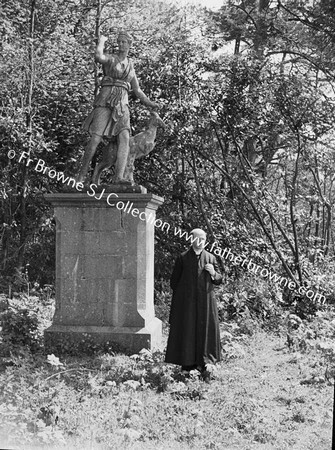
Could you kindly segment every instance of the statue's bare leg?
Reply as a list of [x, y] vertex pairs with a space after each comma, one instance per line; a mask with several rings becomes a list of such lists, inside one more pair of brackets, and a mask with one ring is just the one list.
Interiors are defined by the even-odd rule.
[[117, 159], [115, 167], [115, 182], [124, 181], [124, 174], [127, 163], [129, 152], [129, 130], [122, 130], [118, 136], [118, 144]]
[[77, 180], [78, 182], [82, 182], [84, 181], [88, 171], [90, 163], [96, 151], [97, 147], [101, 141], [103, 137], [96, 134], [92, 134], [91, 138], [87, 145], [85, 149], [84, 155], [82, 160], [81, 165], [80, 171]]
[[99, 185], [100, 183], [100, 177], [104, 170], [109, 168], [113, 165], [115, 165], [117, 157], [117, 143], [115, 142], [109, 142], [102, 150], [102, 158], [100, 162], [96, 164], [92, 178], [92, 183]]

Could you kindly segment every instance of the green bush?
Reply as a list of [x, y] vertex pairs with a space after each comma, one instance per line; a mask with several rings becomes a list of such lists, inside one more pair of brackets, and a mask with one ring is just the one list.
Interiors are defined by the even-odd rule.
[[316, 312], [321, 308], [317, 303], [310, 299], [305, 296], [299, 294], [295, 292], [290, 291], [286, 290], [283, 298], [287, 306], [293, 314], [295, 314], [302, 319], [307, 319], [311, 320], [315, 316]]
[[255, 321], [265, 328], [275, 330], [282, 324], [282, 316], [283, 310], [281, 306], [281, 293], [277, 287], [261, 280], [246, 276], [223, 286], [218, 294], [218, 302], [219, 316], [221, 321], [235, 321], [240, 325], [244, 323], [255, 322]]
[[10, 307], [0, 314], [0, 320], [2, 331], [2, 340], [0, 348], [0, 354], [3, 356], [7, 356], [12, 352], [18, 351], [21, 347], [28, 349], [32, 352], [38, 351], [41, 347], [41, 339], [38, 328], [39, 323], [36, 313], [24, 308], [15, 309]]
[[156, 281], [154, 294], [155, 312], [156, 316], [161, 320], [162, 320], [163, 324], [167, 324], [169, 320], [170, 309], [171, 305], [172, 292], [167, 281], [162, 280], [157, 282]]

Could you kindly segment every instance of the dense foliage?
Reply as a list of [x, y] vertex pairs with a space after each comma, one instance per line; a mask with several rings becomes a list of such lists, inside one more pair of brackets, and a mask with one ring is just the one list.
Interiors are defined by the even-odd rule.
[[[161, 114], [168, 126], [159, 131], [155, 151], [137, 164], [136, 180], [150, 191], [164, 196], [165, 202], [158, 212], [159, 217], [176, 227], [189, 230], [198, 225], [207, 230], [210, 241], [223, 248], [230, 247], [236, 255], [243, 255], [303, 286], [322, 292], [332, 302], [334, 298], [333, 277], [334, 260], [333, 223], [334, 136], [332, 128], [334, 113], [334, 39], [333, 2], [324, 0], [315, 2], [255, 0], [227, 0], [218, 12], [172, 5], [151, 0], [130, 1], [52, 0], [2, 0], [0, 16], [3, 24], [1, 31], [2, 52], [0, 93], [1, 237], [1, 290], [8, 292], [8, 285], [17, 291], [27, 267], [29, 282], [43, 285], [53, 283], [54, 263], [54, 226], [51, 209], [42, 194], [62, 188], [57, 182], [19, 161], [20, 152], [26, 151], [34, 161], [43, 159], [47, 166], [71, 175], [75, 173], [87, 138], [80, 127], [89, 111], [102, 73], [92, 57], [97, 36], [101, 33], [110, 35], [112, 43], [119, 28], [127, 28], [135, 37], [132, 53], [142, 88], [152, 99], [162, 103]], [[186, 245], [184, 241], [157, 229], [156, 234], [156, 280], [167, 280], [174, 256]], [[131, 102], [133, 133], [142, 128], [147, 116], [144, 107], [137, 102]], [[228, 279], [243, 278], [246, 270], [224, 261]], [[305, 302], [304, 296], [287, 295], [287, 300]]]

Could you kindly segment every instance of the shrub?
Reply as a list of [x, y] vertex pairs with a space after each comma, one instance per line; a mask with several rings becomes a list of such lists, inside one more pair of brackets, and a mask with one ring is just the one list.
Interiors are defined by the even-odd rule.
[[265, 281], [246, 276], [242, 280], [241, 278], [223, 287], [218, 295], [218, 302], [219, 316], [221, 321], [234, 321], [240, 324], [245, 322], [256, 321], [266, 328], [271, 329], [277, 329], [282, 323], [282, 315], [283, 311], [280, 305], [281, 301], [281, 295], [277, 287], [270, 284]]
[[171, 303], [172, 294], [167, 281], [161, 280], [156, 283], [155, 288], [154, 294], [155, 310], [156, 316], [165, 324], [167, 324], [169, 320], [170, 309]]
[[2, 342], [0, 348], [0, 354], [7, 357], [12, 351], [17, 352], [21, 346], [33, 352], [38, 351], [41, 347], [41, 338], [38, 329], [38, 318], [35, 312], [30, 311], [26, 308], [21, 308], [15, 309], [11, 306], [0, 314], [0, 321], [2, 329]]
[[286, 304], [290, 306], [291, 311], [302, 319], [311, 319], [315, 316], [316, 312], [320, 309], [317, 303], [310, 299], [305, 296], [299, 294], [295, 292], [286, 292], [284, 298]]
[[334, 281], [335, 261], [334, 257], [323, 257], [322, 255], [318, 255], [317, 261], [313, 263], [309, 261], [303, 260], [302, 262], [304, 273], [307, 278], [305, 287], [312, 290], [316, 293], [320, 293], [325, 297], [328, 304], [335, 304], [335, 288]]

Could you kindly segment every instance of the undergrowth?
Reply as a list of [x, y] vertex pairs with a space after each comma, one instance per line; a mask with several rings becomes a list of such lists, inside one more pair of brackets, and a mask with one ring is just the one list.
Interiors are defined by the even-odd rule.
[[[278, 433], [263, 415], [263, 404], [255, 401], [248, 395], [222, 389], [224, 366], [234, 368], [237, 363], [248, 359], [253, 337], [259, 333], [273, 331], [285, 337], [285, 348], [290, 356], [289, 364], [300, 364], [301, 358], [311, 358], [310, 371], [301, 374], [301, 386], [314, 386], [319, 389], [333, 381], [335, 358], [335, 317], [332, 310], [318, 311], [314, 321], [306, 321], [281, 307], [282, 298], [275, 289], [266, 292], [265, 286], [250, 282], [222, 288], [218, 293], [222, 351], [222, 362], [216, 367], [209, 367], [212, 373], [212, 385], [205, 385], [196, 369], [185, 375], [178, 367], [164, 363], [164, 350], [152, 352], [145, 350], [130, 356], [114, 352], [75, 356], [44, 353], [42, 335], [44, 329], [50, 324], [54, 307], [51, 298], [44, 302], [25, 296], [10, 301], [2, 297], [0, 312], [2, 328], [0, 347], [0, 443], [10, 448], [100, 449], [126, 448], [130, 449], [171, 448], [181, 449], [194, 448], [222, 448], [235, 440], [272, 445], [278, 438]], [[161, 318], [167, 323], [168, 313], [165, 302], [171, 299], [164, 289], [156, 293], [156, 304]], [[305, 423], [306, 414], [297, 401], [289, 420], [293, 423]]]

